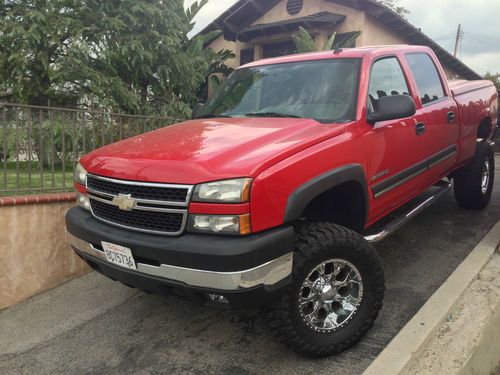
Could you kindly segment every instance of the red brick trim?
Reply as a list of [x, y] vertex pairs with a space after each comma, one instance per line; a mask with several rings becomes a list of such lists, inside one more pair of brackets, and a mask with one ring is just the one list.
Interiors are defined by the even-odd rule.
[[76, 193], [71, 192], [69, 193], [62, 193], [46, 194], [25, 196], [5, 197], [0, 197], [0, 207], [5, 206], [25, 205], [32, 204], [46, 203], [67, 202], [75, 201], [76, 197]]

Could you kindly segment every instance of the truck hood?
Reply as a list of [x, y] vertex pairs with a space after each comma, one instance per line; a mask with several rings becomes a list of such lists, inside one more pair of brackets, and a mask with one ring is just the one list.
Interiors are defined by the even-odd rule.
[[270, 166], [314, 144], [344, 132], [345, 124], [323, 124], [311, 119], [267, 118], [226, 118], [218, 119], [192, 120], [163, 128], [121, 141], [98, 149], [83, 157], [81, 163], [90, 173], [121, 179], [152, 182], [190, 184], [236, 177], [254, 177]]

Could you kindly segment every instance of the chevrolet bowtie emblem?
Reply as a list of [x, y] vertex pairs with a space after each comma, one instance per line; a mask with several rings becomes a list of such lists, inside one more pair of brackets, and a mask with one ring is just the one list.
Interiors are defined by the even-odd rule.
[[131, 198], [131, 194], [118, 194], [118, 196], [113, 198], [112, 203], [113, 205], [117, 206], [120, 210], [127, 211], [132, 211], [135, 205], [135, 199]]

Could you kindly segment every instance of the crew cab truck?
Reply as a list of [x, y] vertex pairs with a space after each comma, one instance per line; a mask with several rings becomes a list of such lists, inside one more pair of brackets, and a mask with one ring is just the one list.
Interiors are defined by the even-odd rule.
[[482, 209], [489, 203], [494, 179], [493, 137], [497, 126], [497, 92], [490, 81], [464, 81], [449, 83], [432, 49], [419, 46], [381, 46], [293, 55], [254, 62], [236, 70], [205, 105], [195, 111], [193, 119], [108, 145], [82, 157], [74, 175], [78, 206], [68, 211], [66, 221], [70, 245], [92, 268], [110, 278], [153, 293], [184, 296], [197, 301], [241, 307], [263, 307], [271, 330], [296, 352], [313, 357], [330, 356], [356, 343], [372, 326], [382, 305], [384, 293], [384, 273], [373, 242], [379, 241], [451, 188], [452, 180], [457, 203], [465, 209]]

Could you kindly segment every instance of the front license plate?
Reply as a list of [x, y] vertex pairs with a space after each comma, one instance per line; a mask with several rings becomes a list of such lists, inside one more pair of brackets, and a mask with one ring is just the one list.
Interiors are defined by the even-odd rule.
[[129, 248], [118, 245], [111, 243], [105, 242], [101, 242], [103, 248], [107, 259], [109, 262], [122, 267], [135, 270], [137, 269], [131, 250]]

